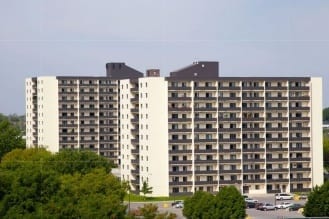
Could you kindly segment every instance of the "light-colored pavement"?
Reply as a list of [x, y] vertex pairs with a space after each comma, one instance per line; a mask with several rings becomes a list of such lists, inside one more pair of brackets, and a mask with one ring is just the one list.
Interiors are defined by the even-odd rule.
[[[295, 218], [304, 218], [304, 216], [300, 213], [296, 211], [288, 211], [285, 209], [280, 209], [273, 211], [262, 211], [254, 209], [247, 209], [246, 211], [250, 219], [274, 219]], [[182, 209], [178, 208], [173, 208], [171, 205], [172, 202], [165, 201], [167, 202], [158, 202], [152, 203], [157, 205], [158, 207], [159, 212], [171, 212], [176, 214], [178, 219], [183, 219], [185, 218], [182, 213]], [[259, 195], [257, 196], [255, 195], [250, 197], [256, 199], [260, 202], [264, 202], [274, 204], [278, 204], [282, 201], [279, 201], [275, 200], [274, 195]], [[133, 209], [137, 209], [138, 207], [142, 207], [142, 206], [147, 203], [138, 202], [140, 203], [132, 202], [131, 201], [130, 208]], [[286, 200], [286, 202], [299, 203], [304, 205], [305, 204], [305, 200], [298, 201], [292, 200]]]

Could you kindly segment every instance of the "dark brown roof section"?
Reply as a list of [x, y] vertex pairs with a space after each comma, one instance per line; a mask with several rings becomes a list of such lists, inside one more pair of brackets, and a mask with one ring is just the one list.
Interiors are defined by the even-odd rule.
[[146, 70], [146, 76], [149, 77], [159, 77], [160, 75], [160, 70], [158, 69], [150, 69]]
[[208, 61], [200, 61], [198, 62], [194, 62], [193, 64], [178, 70], [174, 71], [170, 73], [170, 78], [179, 79], [191, 79], [189, 80], [198, 79], [211, 79], [218, 78], [219, 76], [219, 64], [218, 62]]
[[112, 79], [134, 79], [138, 78], [143, 77], [143, 73], [140, 72], [126, 65], [124, 64], [126, 63], [107, 63], [106, 65], [106, 69], [107, 77], [109, 77]]

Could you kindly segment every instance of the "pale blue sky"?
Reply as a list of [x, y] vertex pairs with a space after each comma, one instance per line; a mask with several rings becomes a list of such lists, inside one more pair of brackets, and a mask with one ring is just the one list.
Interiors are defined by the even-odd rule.
[[105, 76], [105, 62], [121, 61], [143, 72], [148, 68], [161, 68], [161, 75], [167, 75], [171, 71], [190, 64], [194, 61], [211, 60], [220, 62], [220, 75], [225, 76], [316, 76], [323, 77], [323, 93], [327, 98], [323, 100], [324, 107], [329, 106], [328, 92], [329, 68], [329, 1], [277, 0], [205, 0], [201, 1], [187, 0], [129, 0], [114, 1], [110, 0], [28, 0], [0, 0], [0, 112], [7, 114], [25, 114], [24, 82], [25, 78], [35, 76], [64, 75]]

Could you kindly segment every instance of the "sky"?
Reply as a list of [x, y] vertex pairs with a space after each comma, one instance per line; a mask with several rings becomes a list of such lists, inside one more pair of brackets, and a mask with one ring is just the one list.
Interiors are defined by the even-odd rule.
[[55, 0], [0, 0], [0, 113], [25, 115], [25, 79], [29, 77], [46, 76], [105, 76], [105, 63], [110, 62], [122, 62], [143, 72], [150, 68], [159, 68], [162, 76], [167, 76], [169, 72], [191, 64], [195, 61], [220, 61], [220, 76], [226, 77], [267, 76], [307, 76], [323, 78], [323, 107], [329, 107], [328, 87], [329, 75], [329, 0], [208, 0], [120, 0]]

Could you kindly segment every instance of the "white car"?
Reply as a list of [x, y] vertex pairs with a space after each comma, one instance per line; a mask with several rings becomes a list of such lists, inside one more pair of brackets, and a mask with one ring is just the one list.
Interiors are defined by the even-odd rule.
[[246, 199], [245, 197], [245, 202], [249, 202], [256, 203], [259, 201], [252, 198], [247, 197]]
[[283, 193], [278, 193], [280, 194], [276, 194], [275, 198], [277, 199], [275, 200], [292, 200], [293, 198], [293, 196], [289, 194]]
[[293, 203], [287, 202], [283, 202], [274, 206], [278, 209], [285, 209], [292, 205], [293, 205]]

